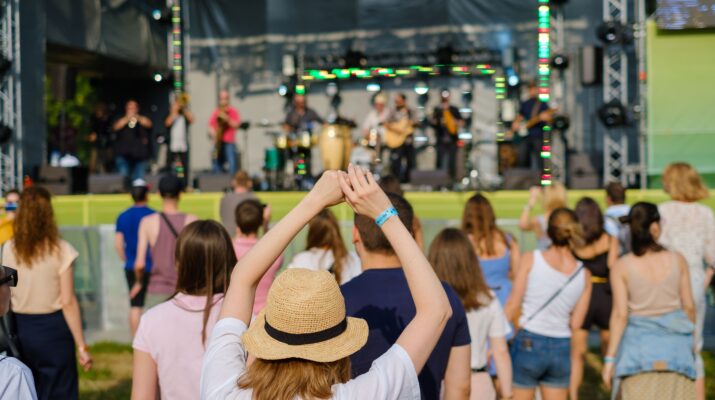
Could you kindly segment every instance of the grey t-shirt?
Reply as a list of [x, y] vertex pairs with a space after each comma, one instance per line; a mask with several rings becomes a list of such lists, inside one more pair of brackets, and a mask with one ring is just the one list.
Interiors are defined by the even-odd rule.
[[36, 400], [37, 398], [33, 376], [29, 368], [17, 359], [0, 355], [0, 394], [2, 398], [15, 399], [29, 399]]
[[245, 200], [252, 199], [257, 199], [255, 195], [251, 192], [239, 193], [231, 192], [226, 194], [221, 198], [220, 209], [220, 214], [221, 222], [232, 238], [235, 234], [236, 230], [235, 215], [235, 210], [238, 205]]

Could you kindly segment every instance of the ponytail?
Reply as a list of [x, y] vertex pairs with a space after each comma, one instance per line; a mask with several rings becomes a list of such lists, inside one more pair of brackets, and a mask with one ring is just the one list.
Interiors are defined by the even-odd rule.
[[582, 228], [574, 211], [566, 208], [558, 208], [551, 213], [548, 223], [547, 234], [554, 246], [561, 247], [566, 246], [574, 250], [585, 245], [585, 241]]
[[631, 209], [628, 215], [620, 220], [629, 225], [631, 240], [631, 248], [633, 253], [637, 256], [642, 256], [649, 251], [661, 251], [665, 249], [657, 243], [656, 239], [652, 234], [650, 230], [651, 224], [660, 222], [660, 217], [657, 206], [651, 203], [645, 202], [637, 202]]

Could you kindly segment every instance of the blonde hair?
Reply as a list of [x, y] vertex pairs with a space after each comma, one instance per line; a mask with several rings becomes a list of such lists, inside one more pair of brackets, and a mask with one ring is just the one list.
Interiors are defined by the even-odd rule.
[[291, 400], [295, 398], [310, 399], [329, 399], [332, 395], [332, 388], [334, 384], [345, 383], [350, 379], [351, 369], [350, 359], [348, 357], [332, 362], [323, 363], [293, 358], [281, 360], [270, 360], [256, 359], [248, 368], [245, 374], [239, 378], [238, 385], [242, 389], [253, 389], [252, 400]]
[[313, 218], [309, 223], [306, 249], [309, 250], [315, 248], [323, 249], [327, 248], [332, 252], [334, 260], [331, 271], [334, 275], [337, 282], [341, 283], [344, 265], [348, 252], [341, 235], [338, 221], [332, 212], [328, 209], [324, 209]]
[[694, 168], [690, 164], [683, 162], [676, 162], [668, 165], [663, 172], [663, 182], [664, 190], [669, 194], [672, 199], [680, 201], [691, 202], [699, 201], [708, 197], [709, 193], [700, 176]]
[[553, 182], [550, 186], [546, 186], [543, 190], [542, 195], [542, 204], [545, 212], [548, 213], [553, 211], [559, 208], [567, 207], [567, 195], [565, 186], [559, 182]]

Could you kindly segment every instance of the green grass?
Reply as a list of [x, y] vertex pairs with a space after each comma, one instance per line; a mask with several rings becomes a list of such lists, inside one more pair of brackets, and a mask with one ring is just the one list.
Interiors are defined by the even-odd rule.
[[[78, 196], [57, 196], [53, 202], [57, 219], [60, 225], [77, 225], [88, 226], [102, 224], [113, 224], [120, 212], [132, 204], [129, 195], [80, 195]], [[418, 216], [423, 219], [459, 219], [462, 213], [463, 205], [474, 192], [409, 192], [406, 196], [412, 203]], [[181, 210], [198, 216], [204, 219], [218, 219], [221, 193], [188, 193], [183, 196], [180, 205]], [[499, 191], [486, 194], [492, 202], [499, 218], [517, 218], [528, 198], [528, 191]], [[282, 217], [302, 199], [304, 192], [262, 192], [257, 194], [262, 201], [272, 206], [274, 220]], [[659, 203], [667, 200], [665, 193], [659, 190], [628, 191], [628, 202], [645, 201]], [[569, 203], [572, 205], [583, 196], [591, 196], [603, 205], [604, 195], [602, 190], [569, 191]], [[345, 205], [338, 205], [334, 210], [338, 218], [343, 220], [352, 218], [352, 211]], [[150, 205], [155, 208], [161, 207], [158, 195], [150, 195]], [[715, 197], [711, 196], [703, 202], [715, 209]]]
[[[131, 396], [132, 362], [132, 350], [130, 345], [107, 342], [100, 342], [90, 347], [94, 358], [94, 369], [88, 372], [80, 371], [80, 398], [92, 400], [97, 399], [112, 400], [127, 399]], [[596, 349], [587, 355], [584, 376], [584, 382], [580, 389], [580, 400], [609, 400], [610, 396], [601, 383], [600, 370], [602, 365], [601, 358]], [[703, 352], [707, 377], [715, 377], [715, 354], [708, 352]], [[706, 380], [708, 398], [715, 398], [715, 378], [710, 378]]]

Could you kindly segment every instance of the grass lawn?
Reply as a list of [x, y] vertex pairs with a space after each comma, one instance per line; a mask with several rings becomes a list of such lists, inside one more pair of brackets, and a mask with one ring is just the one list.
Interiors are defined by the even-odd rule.
[[[80, 372], [80, 398], [90, 400], [99, 399], [108, 400], [129, 399], [131, 394], [132, 362], [132, 350], [130, 345], [102, 342], [91, 346], [91, 350], [94, 358], [94, 368], [88, 372]], [[611, 397], [601, 384], [600, 372], [601, 364], [600, 356], [596, 352], [592, 352], [587, 355], [587, 359], [584, 383], [580, 390], [581, 400], [607, 400]], [[706, 365], [706, 374], [711, 377], [715, 376], [715, 356], [711, 353], [703, 353]], [[708, 398], [715, 398], [715, 379], [711, 378], [707, 380], [707, 388]]]

